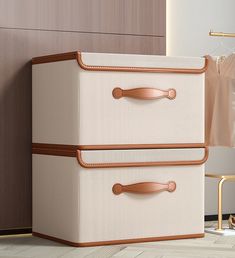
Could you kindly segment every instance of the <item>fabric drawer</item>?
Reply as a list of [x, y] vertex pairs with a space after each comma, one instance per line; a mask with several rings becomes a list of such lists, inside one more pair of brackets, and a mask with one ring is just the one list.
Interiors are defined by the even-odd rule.
[[[84, 246], [170, 239], [204, 236], [204, 165], [206, 153], [204, 149], [195, 148], [195, 149], [133, 150], [82, 151], [82, 160], [88, 164], [107, 164], [111, 165], [103, 169], [96, 166], [89, 168], [82, 167], [75, 157], [68, 157], [34, 154], [33, 159], [33, 231], [37, 234], [62, 240], [69, 244], [77, 246]], [[138, 166], [144, 162], [154, 162], [162, 162], [179, 161], [177, 165], [166, 165]], [[201, 161], [196, 165], [181, 165], [181, 161]], [[117, 184], [122, 184], [121, 194]], [[123, 164], [123, 166], [116, 167], [112, 164]], [[129, 167], [124, 164], [135, 164], [137, 165]]]
[[110, 54], [85, 53], [78, 53], [75, 60], [58, 60], [54, 62], [49, 56], [46, 64], [35, 58], [33, 68], [33, 143], [42, 143], [84, 145], [107, 145], [130, 144], [177, 144], [204, 143], [204, 98], [204, 72], [206, 65], [204, 58], [192, 58]]

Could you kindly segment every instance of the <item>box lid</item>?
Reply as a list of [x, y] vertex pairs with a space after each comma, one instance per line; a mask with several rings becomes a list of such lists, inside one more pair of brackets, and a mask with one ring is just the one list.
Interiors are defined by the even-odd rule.
[[32, 59], [32, 64], [36, 64], [66, 60], [77, 59], [78, 63], [82, 69], [86, 70], [105, 71], [115, 71], [138, 72], [158, 72], [181, 73], [201, 73], [205, 72], [208, 63], [206, 58], [198, 57], [175, 57], [169, 56], [147, 55], [125, 54], [99, 53], [81, 52], [68, 52], [70, 53], [65, 53], [53, 55], [37, 57]]

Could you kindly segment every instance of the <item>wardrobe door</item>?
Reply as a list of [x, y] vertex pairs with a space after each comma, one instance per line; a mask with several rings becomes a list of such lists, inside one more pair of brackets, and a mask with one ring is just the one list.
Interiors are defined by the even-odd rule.
[[[14, 0], [0, 0], [0, 122], [0, 204], [1, 208], [0, 217], [0, 234], [9, 229], [31, 229], [32, 207], [31, 131], [32, 113], [31, 109], [32, 77], [31, 58], [37, 56], [78, 50], [95, 52], [131, 53], [142, 54], [165, 54], [165, 1], [150, 1], [145, 5], [140, 1], [107, 1], [102, 0], [99, 8], [95, 1], [55, 1], [48, 1], [24, 0], [20, 1]], [[113, 8], [119, 10], [116, 17], [112, 17]], [[156, 9], [160, 16], [152, 12], [148, 14], [148, 9]], [[96, 16], [85, 15], [86, 12], [96, 12]], [[128, 16], [127, 10], [131, 10], [134, 17]], [[141, 25], [136, 26], [136, 20], [139, 20]], [[79, 14], [84, 12], [82, 20]], [[106, 8], [112, 8], [110, 12]], [[124, 13], [120, 11], [125, 9]]]
[[0, 24], [3, 26], [18, 28], [39, 29], [72, 31], [102, 33], [106, 33], [129, 34], [134, 35], [165, 36], [165, 20], [166, 0], [150, 0], [146, 1], [140, 0], [81, 0], [22, 0], [0, 0]]

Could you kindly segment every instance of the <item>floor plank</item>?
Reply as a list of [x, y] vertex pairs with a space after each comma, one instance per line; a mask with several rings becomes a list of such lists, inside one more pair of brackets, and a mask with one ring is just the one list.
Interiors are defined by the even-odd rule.
[[[144, 243], [140, 243], [123, 245], [105, 246], [98, 247], [76, 248], [67, 246], [54, 242], [48, 240], [35, 237], [29, 234], [25, 235], [11, 236], [0, 236], [0, 258], [58, 258], [56, 257], [65, 258], [221, 258], [235, 258], [235, 236], [224, 236], [209, 234], [206, 233], [204, 238], [176, 240]], [[216, 222], [206, 222], [206, 226], [216, 226]]]

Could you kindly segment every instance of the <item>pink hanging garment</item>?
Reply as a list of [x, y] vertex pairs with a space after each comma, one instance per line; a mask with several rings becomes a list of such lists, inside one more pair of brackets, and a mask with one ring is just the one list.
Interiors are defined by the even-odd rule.
[[223, 56], [214, 58], [215, 57], [207, 56], [209, 63], [207, 71], [205, 77], [206, 75], [206, 139], [209, 146], [222, 146], [235, 147], [235, 54], [232, 54], [226, 57]]

